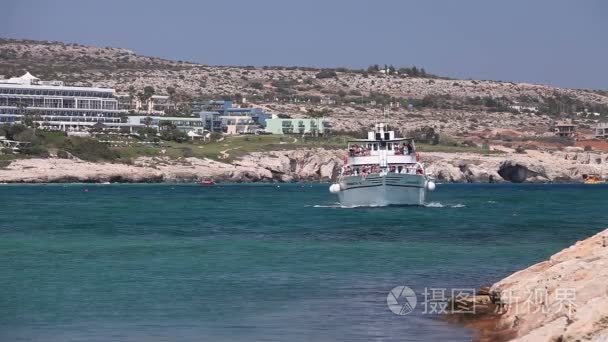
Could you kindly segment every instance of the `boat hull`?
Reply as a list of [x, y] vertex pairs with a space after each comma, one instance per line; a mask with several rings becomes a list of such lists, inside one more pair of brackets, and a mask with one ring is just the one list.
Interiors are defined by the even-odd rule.
[[372, 174], [367, 177], [357, 176], [353, 176], [345, 177], [340, 184], [341, 189], [338, 193], [340, 204], [347, 207], [356, 206], [376, 206], [399, 205], [424, 205], [426, 193], [426, 178], [422, 175], [389, 173], [385, 175]]

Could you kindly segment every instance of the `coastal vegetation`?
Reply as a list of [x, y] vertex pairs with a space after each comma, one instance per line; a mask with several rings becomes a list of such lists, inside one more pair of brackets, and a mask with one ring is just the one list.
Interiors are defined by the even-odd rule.
[[[167, 129], [158, 134], [153, 130], [144, 128], [137, 134], [117, 134], [99, 133], [91, 137], [68, 136], [63, 132], [54, 132], [31, 128], [24, 125], [2, 125], [0, 129], [0, 136], [4, 136], [8, 139], [23, 142], [27, 145], [21, 149], [20, 154], [13, 155], [8, 151], [4, 151], [3, 160], [37, 157], [46, 158], [52, 156], [63, 158], [75, 157], [87, 161], [104, 161], [128, 163], [139, 157], [163, 156], [175, 159], [192, 157], [205, 158], [230, 162], [249, 153], [323, 148], [329, 150], [341, 150], [345, 148], [348, 140], [361, 137], [361, 132], [338, 132], [324, 136], [276, 135], [243, 135], [223, 136], [215, 133], [206, 141], [189, 141], [184, 133], [176, 129]], [[422, 152], [464, 152], [486, 154], [494, 152], [482, 147], [460, 144], [446, 136], [438, 136], [431, 128], [416, 133], [416, 137], [421, 139], [417, 148]], [[177, 138], [173, 135], [178, 134], [181, 138]]]
[[[0, 136], [4, 136], [9, 140], [18, 141], [22, 143], [22, 147], [19, 148], [19, 154], [13, 157], [39, 157], [46, 158], [55, 155], [59, 157], [68, 157], [70, 154], [80, 159], [91, 161], [102, 161], [100, 160], [112, 161], [118, 159], [120, 156], [106, 144], [91, 138], [73, 137], [69, 137], [63, 132], [44, 131], [19, 124], [5, 125], [0, 126]], [[12, 155], [12, 151], [4, 149], [3, 154], [8, 155]]]

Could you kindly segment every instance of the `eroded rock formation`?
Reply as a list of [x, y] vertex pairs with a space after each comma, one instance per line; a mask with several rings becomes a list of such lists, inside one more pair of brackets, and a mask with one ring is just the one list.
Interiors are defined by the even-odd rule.
[[[94, 163], [73, 159], [26, 159], [13, 161], [10, 165], [0, 169], [0, 182], [162, 182], [189, 182], [208, 177], [212, 177], [222, 181], [242, 182], [330, 181], [336, 178], [343, 164], [343, 151], [319, 149], [307, 150], [256, 152], [248, 154], [229, 163], [207, 159], [187, 158], [175, 160], [164, 157], [139, 157], [131, 165], [115, 163]], [[466, 153], [422, 153], [422, 160], [427, 167], [427, 172], [434, 176], [440, 182], [571, 182], [582, 181], [582, 174], [608, 174], [608, 154], [575, 151], [557, 152], [529, 151], [525, 154], [511, 153], [486, 155]]]

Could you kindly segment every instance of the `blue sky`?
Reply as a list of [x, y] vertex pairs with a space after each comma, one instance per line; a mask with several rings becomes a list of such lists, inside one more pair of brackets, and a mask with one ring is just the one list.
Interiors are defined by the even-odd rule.
[[4, 37], [55, 40], [101, 46], [125, 47], [146, 55], [218, 65], [285, 65], [364, 68], [371, 64], [392, 64], [396, 66], [421, 66], [436, 74], [460, 78], [487, 79], [541, 83], [566, 87], [608, 89], [608, 1], [598, 0], [517, 0], [501, 1], [479, 0], [443, 1], [436, 0], [402, 1], [249, 0], [197, 1], [193, 0], [149, 1], [110, 0], [98, 1], [62, 0], [49, 1], [19, 0], [3, 0], [0, 36]]

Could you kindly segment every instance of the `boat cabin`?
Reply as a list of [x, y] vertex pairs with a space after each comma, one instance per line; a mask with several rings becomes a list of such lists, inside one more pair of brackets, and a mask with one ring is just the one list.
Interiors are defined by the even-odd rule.
[[413, 138], [397, 138], [394, 131], [387, 130], [385, 124], [376, 124], [374, 131], [368, 132], [368, 139], [364, 139], [352, 140], [348, 142], [348, 157], [346, 161], [349, 166], [354, 170], [363, 168], [373, 170], [381, 170], [389, 172], [408, 172], [412, 170], [416, 170], [417, 158], [415, 144]]

